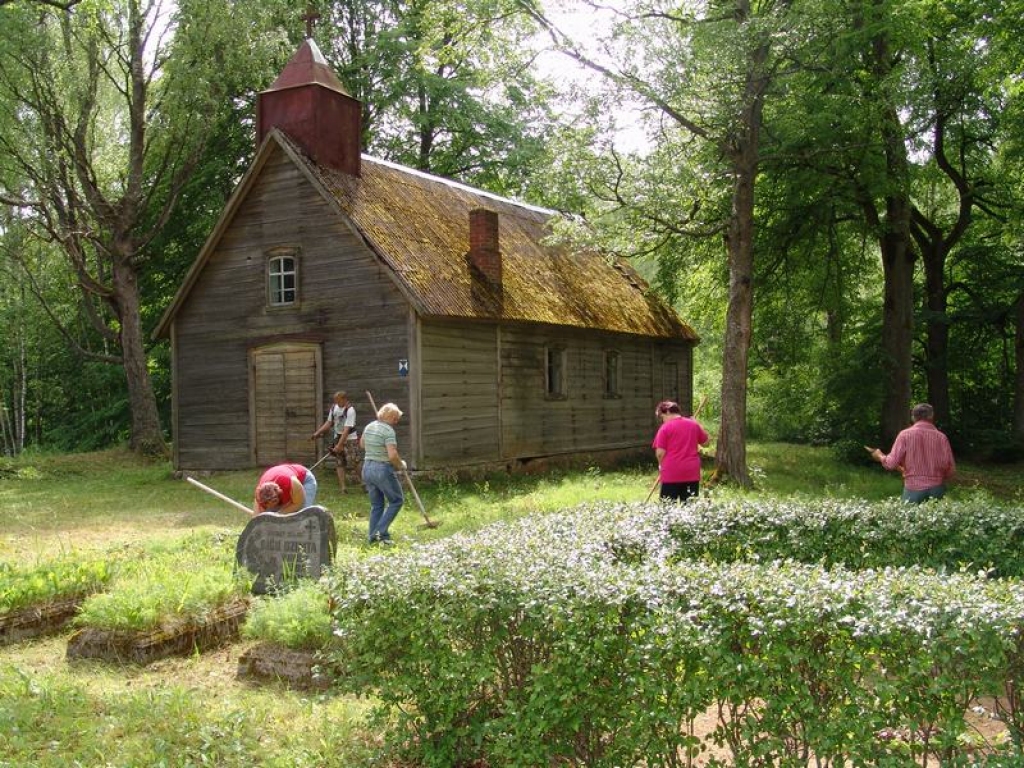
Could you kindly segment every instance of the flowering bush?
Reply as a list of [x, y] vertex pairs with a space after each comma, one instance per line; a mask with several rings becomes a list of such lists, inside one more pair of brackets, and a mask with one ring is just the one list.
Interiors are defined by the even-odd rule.
[[[991, 570], [1017, 575], [1019, 555], [980, 536], [1013, 536], [1020, 510], [982, 510], [969, 505], [855, 505], [796, 503], [719, 505], [704, 500], [680, 507], [603, 505], [519, 521], [413, 548], [404, 554], [372, 557], [331, 573], [329, 588], [335, 604], [332, 660], [344, 670], [338, 684], [345, 690], [378, 696], [377, 718], [395, 746], [423, 765], [446, 766], [482, 759], [493, 765], [677, 765], [714, 747], [737, 765], [819, 764], [908, 765], [968, 759], [961, 737], [968, 705], [979, 695], [1015, 690], [1017, 670], [1024, 669], [1020, 636], [1024, 621], [1024, 587], [1014, 579], [992, 577]], [[713, 713], [712, 728], [697, 733], [693, 724]], [[1009, 743], [989, 746], [991, 753], [1014, 751]]]
[[805, 502], [778, 500], [732, 502], [725, 505], [702, 499], [685, 505], [670, 507], [635, 527], [624, 528], [612, 537], [611, 543], [625, 559], [643, 556], [648, 541], [670, 538], [675, 558], [708, 558], [720, 562], [792, 559], [800, 562], [842, 565], [854, 569], [915, 565], [941, 570], [986, 569], [994, 576], [1022, 577], [1024, 570], [1024, 509], [993, 506], [983, 501], [955, 502], [943, 501], [912, 506], [896, 500], [869, 503], [832, 500]]

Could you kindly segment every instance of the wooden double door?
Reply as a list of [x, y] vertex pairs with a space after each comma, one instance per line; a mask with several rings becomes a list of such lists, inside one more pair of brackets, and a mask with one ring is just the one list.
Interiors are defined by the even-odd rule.
[[308, 438], [321, 422], [320, 405], [322, 401], [322, 356], [320, 344], [310, 343], [277, 343], [253, 349], [250, 354], [250, 397], [251, 451], [256, 464], [265, 467], [284, 462], [311, 464], [314, 460], [319, 446]]

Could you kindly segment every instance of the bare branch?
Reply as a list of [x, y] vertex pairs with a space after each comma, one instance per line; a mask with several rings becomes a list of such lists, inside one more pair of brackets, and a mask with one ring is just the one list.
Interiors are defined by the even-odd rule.
[[575, 40], [561, 31], [539, 8], [525, 0], [520, 0], [521, 8], [546, 31], [556, 49], [588, 69], [627, 89], [648, 102], [692, 134], [709, 140], [713, 138], [707, 130], [676, 109], [657, 93], [651, 85], [633, 74], [615, 70], [601, 64], [580, 50]]
[[[46, 6], [65, 11], [69, 11], [82, 0], [67, 0], [65, 3], [58, 0], [20, 0], [27, 4]], [[19, 0], [0, 0], [0, 7], [10, 5], [14, 5]]]

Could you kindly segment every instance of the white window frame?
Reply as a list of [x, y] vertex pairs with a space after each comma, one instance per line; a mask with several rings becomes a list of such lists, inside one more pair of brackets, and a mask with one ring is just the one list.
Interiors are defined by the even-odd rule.
[[275, 249], [267, 254], [266, 284], [267, 288], [267, 305], [272, 309], [294, 307], [299, 303], [299, 266], [298, 249], [289, 248], [287, 249]]

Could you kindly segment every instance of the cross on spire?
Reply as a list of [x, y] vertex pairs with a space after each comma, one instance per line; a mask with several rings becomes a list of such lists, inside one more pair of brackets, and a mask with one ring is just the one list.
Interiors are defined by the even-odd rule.
[[321, 14], [317, 13], [310, 5], [306, 13], [306, 14], [301, 17], [306, 23], [306, 38], [308, 39], [312, 38], [314, 23], [321, 18]]

